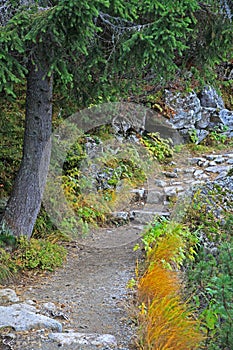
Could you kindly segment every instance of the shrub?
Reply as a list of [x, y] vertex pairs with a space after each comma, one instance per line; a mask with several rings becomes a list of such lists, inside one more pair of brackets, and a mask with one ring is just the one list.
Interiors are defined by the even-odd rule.
[[53, 271], [55, 267], [61, 266], [66, 256], [66, 251], [64, 247], [58, 245], [45, 240], [32, 238], [31, 238], [30, 242], [26, 237], [22, 236], [16, 241], [16, 244], [10, 252], [6, 251], [9, 247], [0, 248], [0, 281], [3, 281], [9, 278], [14, 274], [21, 271], [28, 269], [40, 269], [44, 270]]
[[233, 237], [232, 233], [233, 225], [233, 211], [232, 194], [230, 188], [231, 179], [226, 180], [226, 186], [221, 186], [215, 183], [209, 184], [204, 189], [200, 190], [195, 193], [190, 207], [184, 220], [189, 222], [190, 227], [199, 227], [200, 244], [197, 252], [195, 261], [188, 261], [186, 267], [186, 291], [190, 296], [190, 300], [193, 304], [196, 310], [198, 317], [202, 323], [202, 329], [206, 337], [201, 349], [210, 350], [230, 349], [233, 348], [233, 307], [232, 303], [233, 295], [232, 278], [233, 272]]
[[21, 267], [23, 269], [30, 269], [39, 268], [43, 270], [47, 270], [52, 271], [56, 267], [61, 266], [64, 259], [66, 255], [66, 251], [64, 247], [57, 245], [59, 244], [54, 244], [48, 241], [42, 240], [38, 240], [33, 238], [29, 241], [25, 236], [21, 236], [18, 241], [18, 245], [17, 249], [13, 252], [13, 258], [16, 262], [17, 266]]
[[195, 263], [192, 263], [187, 270], [187, 288], [191, 296], [191, 298], [199, 314], [199, 318], [202, 322], [204, 331], [206, 335], [206, 339], [202, 349], [214, 350], [229, 349], [233, 348], [233, 307], [232, 303], [233, 293], [232, 281], [233, 271], [233, 241], [231, 231], [224, 233], [219, 230], [219, 242], [211, 246], [207, 247], [201, 246], [199, 250]]

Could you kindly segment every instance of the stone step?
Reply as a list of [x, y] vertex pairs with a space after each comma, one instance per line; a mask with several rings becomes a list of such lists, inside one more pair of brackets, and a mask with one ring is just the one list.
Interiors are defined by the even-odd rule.
[[151, 204], [163, 204], [165, 200], [166, 196], [165, 195], [164, 190], [152, 189], [154, 188], [150, 189], [149, 188], [148, 193], [146, 199], [146, 203]]
[[156, 216], [159, 217], [169, 217], [170, 215], [170, 213], [169, 212], [164, 210], [165, 211], [149, 210], [144, 209], [142, 210], [135, 210], [131, 211], [130, 215], [131, 219], [134, 222], [140, 224], [148, 224], [153, 221]]

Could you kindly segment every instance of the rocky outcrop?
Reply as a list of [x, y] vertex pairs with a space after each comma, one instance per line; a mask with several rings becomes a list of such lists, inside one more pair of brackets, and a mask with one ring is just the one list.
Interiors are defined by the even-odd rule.
[[170, 124], [183, 135], [185, 140], [190, 140], [190, 135], [193, 135], [193, 138], [196, 143], [203, 141], [210, 132], [216, 129], [223, 132], [229, 137], [233, 137], [233, 111], [225, 109], [223, 100], [212, 87], [206, 87], [198, 94], [193, 91], [185, 95], [180, 92], [173, 92], [169, 90], [165, 90], [165, 102], [166, 104], [172, 112], [170, 115]]

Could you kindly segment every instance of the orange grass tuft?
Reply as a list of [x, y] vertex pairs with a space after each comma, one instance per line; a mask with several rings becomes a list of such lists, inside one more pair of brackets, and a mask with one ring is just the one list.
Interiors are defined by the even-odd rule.
[[187, 350], [196, 349], [199, 342], [203, 339], [198, 330], [196, 321], [192, 319], [192, 315], [187, 310], [185, 305], [182, 305], [179, 297], [172, 297], [168, 296], [159, 300], [155, 300], [148, 306], [147, 320], [147, 324], [145, 332], [146, 349], [163, 350], [173, 349], [174, 350]]
[[199, 344], [203, 339], [203, 337], [199, 330], [199, 322], [195, 320], [192, 314], [188, 310], [188, 306], [182, 302], [179, 292], [181, 287], [177, 272], [172, 271], [165, 268], [162, 262], [165, 261], [169, 263], [172, 261], [183, 247], [182, 239], [176, 235], [162, 238], [152, 250], [149, 257], [151, 263], [148, 269], [139, 282], [138, 288], [140, 301], [146, 304], [146, 306], [141, 313], [141, 322], [143, 325], [143, 344], [140, 349], [147, 350], [193, 350], [198, 348]]
[[155, 248], [150, 252], [149, 257], [150, 261], [160, 261], [165, 260], [166, 262], [170, 262], [175, 259], [176, 255], [179, 253], [180, 249], [184, 247], [184, 242], [183, 244], [182, 238], [176, 235], [169, 235], [171, 236], [166, 236], [161, 239], [157, 244]]
[[172, 271], [166, 270], [161, 266], [155, 263], [152, 268], [150, 268], [140, 280], [139, 285], [139, 291], [140, 299], [144, 301], [151, 300], [155, 298], [163, 298], [169, 295], [173, 295], [178, 293], [180, 287], [177, 278], [176, 273]]

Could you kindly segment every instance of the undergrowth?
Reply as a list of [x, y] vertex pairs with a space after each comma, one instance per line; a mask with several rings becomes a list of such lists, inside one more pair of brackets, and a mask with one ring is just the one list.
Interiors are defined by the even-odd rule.
[[[107, 131], [102, 127], [99, 131], [95, 129], [93, 135], [86, 135], [73, 145], [68, 153], [63, 167], [62, 186], [66, 197], [72, 209], [78, 218], [78, 222], [84, 230], [88, 229], [88, 225], [93, 224], [103, 225], [107, 221], [111, 220], [111, 212], [117, 210], [129, 204], [132, 197], [130, 194], [130, 189], [142, 186], [146, 182], [149, 169], [156, 158], [160, 162], [172, 157], [173, 151], [168, 141], [161, 138], [155, 133], [143, 136], [137, 135], [138, 139], [135, 146], [132, 142], [116, 141], [114, 134], [110, 134], [111, 130], [107, 125]], [[86, 151], [87, 142], [95, 151], [95, 157], [91, 156]], [[145, 154], [147, 154], [145, 162]]]
[[39, 269], [44, 270], [53, 271], [55, 267], [61, 266], [66, 256], [66, 249], [62, 246], [47, 240], [31, 238], [30, 242], [26, 237], [22, 236], [16, 239], [16, 238], [8, 234], [0, 234], [0, 282], [3, 282], [18, 272], [23, 272], [24, 270]]

